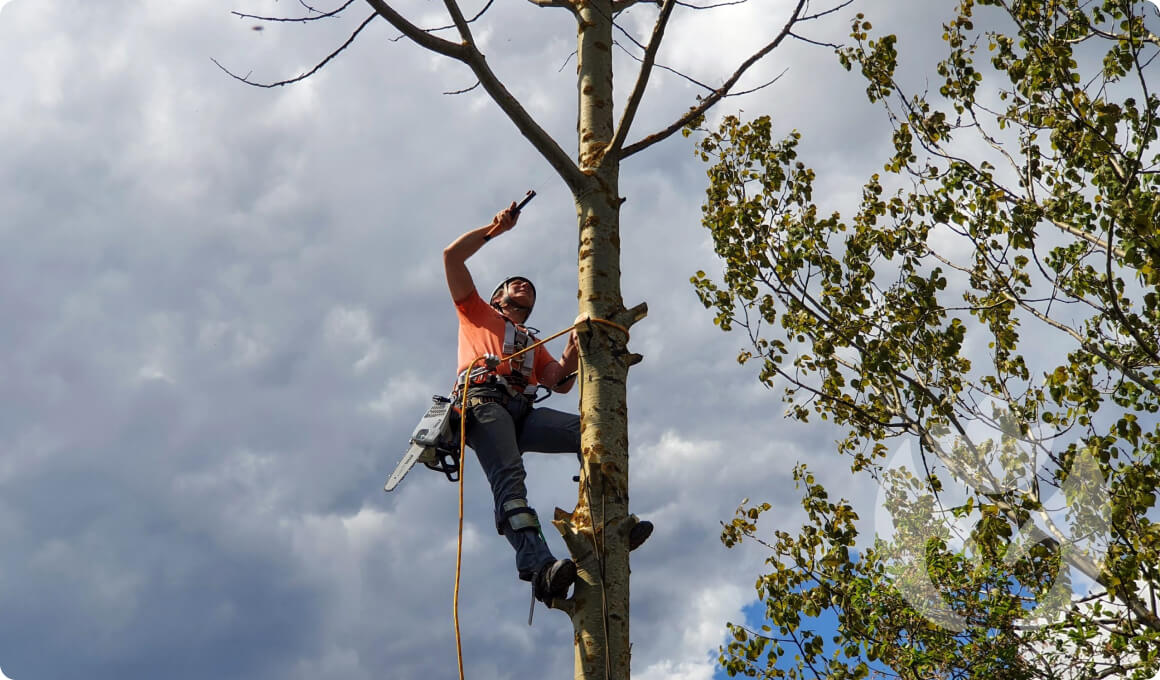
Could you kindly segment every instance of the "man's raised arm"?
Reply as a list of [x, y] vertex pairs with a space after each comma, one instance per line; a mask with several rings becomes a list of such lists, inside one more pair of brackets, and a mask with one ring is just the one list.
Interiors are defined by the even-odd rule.
[[459, 302], [469, 295], [476, 288], [465, 261], [473, 255], [491, 238], [507, 231], [515, 226], [519, 215], [514, 200], [509, 207], [498, 213], [489, 224], [464, 233], [444, 249], [443, 256], [446, 277], [449, 291], [454, 302]]

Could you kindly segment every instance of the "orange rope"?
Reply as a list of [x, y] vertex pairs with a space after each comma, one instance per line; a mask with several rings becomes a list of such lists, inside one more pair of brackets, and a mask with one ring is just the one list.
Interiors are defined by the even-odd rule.
[[[467, 410], [466, 406], [467, 392], [470, 386], [471, 370], [486, 356], [478, 356], [464, 368], [464, 380], [461, 396], [459, 460], [458, 509], [458, 532], [453, 601], [453, 614], [459, 679], [464, 680], [464, 674], [461, 637], [459, 621], [459, 599], [463, 543], [464, 473], [466, 465], [465, 458], [465, 445]], [[624, 333], [627, 342], [630, 335], [627, 328], [614, 322], [602, 319], [591, 318], [577, 323], [533, 344], [500, 359], [501, 362], [513, 359], [571, 331], [584, 322], [600, 323], [617, 329]]]

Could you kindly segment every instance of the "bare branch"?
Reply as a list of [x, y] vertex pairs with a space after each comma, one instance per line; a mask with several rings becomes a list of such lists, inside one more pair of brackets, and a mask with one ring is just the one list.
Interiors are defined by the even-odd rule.
[[696, 5], [686, 2], [678, 2], [678, 4], [689, 9], [698, 10], [707, 10], [727, 6], [745, 4], [749, 0], [732, 0], [708, 5]]
[[[470, 19], [466, 20], [467, 25], [473, 23], [489, 10], [494, 3], [494, 0], [488, 0], [484, 7]], [[453, 24], [427, 29], [426, 30], [433, 33], [451, 29], [457, 27]], [[394, 41], [398, 41], [397, 37]]]
[[809, 0], [798, 0], [790, 17], [774, 39], [767, 45], [747, 59], [741, 65], [723, 85], [690, 109], [676, 121], [666, 128], [624, 148], [619, 156], [625, 158], [667, 138], [701, 116], [724, 97], [750, 67], [778, 46], [790, 32], [792, 28], [801, 18], [801, 14]]
[[448, 95], [457, 95], [466, 93], [474, 90], [480, 86], [480, 82], [477, 80], [475, 84], [467, 88], [454, 91], [446, 91], [441, 94]]
[[[618, 13], [642, 2], [646, 2], [652, 4], [661, 5], [663, 0], [614, 0], [612, 6], [612, 10], [614, 14]], [[537, 0], [533, 0], [534, 3]]]
[[831, 8], [822, 11], [816, 14], [804, 16], [800, 18], [800, 21], [810, 21], [818, 19], [832, 13], [837, 12], [846, 7], [852, 4], [854, 0], [845, 0], [845, 1]]
[[842, 46], [835, 43], [826, 43], [807, 38], [791, 31], [790, 36], [796, 39], [806, 43], [822, 47], [827, 47], [837, 49]]
[[741, 96], [753, 93], [763, 89], [772, 85], [782, 78], [788, 71], [788, 68], [785, 69], [779, 74], [770, 80], [762, 84], [746, 90], [731, 93], [726, 96]]
[[473, 51], [475, 48], [475, 43], [469, 27], [456, 0], [444, 0], [444, 4], [453, 21], [454, 26], [456, 27], [464, 44], [470, 46]]
[[322, 14], [323, 12], [314, 7], [303, 0], [298, 0], [299, 4], [305, 9], [310, 12], [318, 14]]
[[574, 51], [569, 54], [565, 61], [561, 65], [557, 71], [558, 73], [563, 72], [564, 69], [573, 57], [578, 57], [578, 51]]
[[469, 66], [478, 79], [483, 88], [521, 132], [545, 158], [572, 190], [578, 190], [585, 178], [577, 165], [559, 145], [554, 138], [541, 127], [506, 88], [490, 68], [485, 59], [471, 41], [470, 30], [454, 0], [443, 0], [466, 43], [457, 44], [435, 37], [416, 27], [400, 15], [383, 0], [366, 0], [395, 27], [421, 46], [462, 62]]
[[[637, 47], [643, 51], [646, 50], [646, 46], [640, 43], [637, 39], [615, 21], [611, 24], [623, 34]], [[626, 53], [630, 54], [632, 53], [622, 47]], [[639, 62], [641, 58], [634, 56]]]
[[622, 116], [605, 156], [614, 155], [624, 143], [628, 130], [632, 124], [644, 94], [650, 76], [657, 52], [662, 41], [668, 21], [676, 4], [676, 0], [666, 0], [658, 16], [647, 48], [643, 57], [637, 80], [625, 106]]
[[323, 13], [315, 9], [304, 4], [308, 11], [312, 11], [318, 13], [314, 15], [306, 17], [271, 17], [247, 14], [231, 10], [231, 14], [240, 18], [247, 19], [270, 22], [307, 22], [336, 17], [343, 11], [356, 1], [354, 0], [347, 0], [344, 4], [332, 11]]
[[396, 11], [383, 0], [367, 0], [368, 4], [381, 16], [412, 41], [429, 50], [460, 61], [466, 61], [465, 46], [439, 38], [414, 25]]
[[251, 81], [248, 74], [244, 77], [236, 74], [227, 69], [215, 59], [211, 58], [211, 61], [226, 73], [235, 79], [252, 86], [264, 88], [271, 88], [283, 86], [301, 81], [320, 71], [323, 67], [352, 44], [361, 31], [373, 21], [378, 15], [373, 14], [364, 20], [345, 42], [310, 70], [293, 78], [270, 83], [262, 83]]
[[[684, 73], [660, 63], [655, 63], [653, 67], [659, 69], [666, 71], [686, 80], [695, 85], [702, 88], [711, 93], [716, 90], [712, 87], [699, 81]], [[614, 41], [614, 45], [620, 48], [623, 52], [637, 61], [642, 62], [643, 60], [625, 48], [618, 42]]]
[[571, 0], [527, 0], [534, 5], [545, 8], [565, 8], [575, 12], [575, 7]]
[[384, 0], [366, 0], [376, 12], [407, 37], [422, 47], [466, 64], [475, 74], [483, 88], [521, 132], [545, 158], [571, 189], [576, 190], [582, 185], [585, 178], [576, 164], [551, 136], [530, 115], [490, 69], [484, 57], [471, 42], [470, 30], [454, 0], [444, 0], [453, 20], [461, 35], [468, 42], [456, 43], [434, 36], [411, 23], [396, 11]]
[[471, 68], [485, 90], [521, 132], [544, 157], [573, 191], [580, 190], [586, 178], [573, 159], [563, 150], [552, 136], [540, 126], [492, 72], [482, 54], [473, 48], [467, 50], [465, 61]]

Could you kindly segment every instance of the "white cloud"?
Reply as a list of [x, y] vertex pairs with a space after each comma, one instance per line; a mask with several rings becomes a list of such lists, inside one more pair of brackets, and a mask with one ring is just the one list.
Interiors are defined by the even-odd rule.
[[685, 661], [675, 662], [668, 659], [655, 663], [645, 668], [643, 672], [635, 675], [642, 680], [710, 680], [714, 675], [715, 665], [714, 661], [707, 658], [703, 662]]

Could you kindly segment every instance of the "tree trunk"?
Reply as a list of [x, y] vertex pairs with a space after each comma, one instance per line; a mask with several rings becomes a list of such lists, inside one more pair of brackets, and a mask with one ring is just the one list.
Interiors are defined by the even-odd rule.
[[[582, 468], [577, 506], [570, 514], [558, 509], [555, 523], [580, 571], [570, 613], [574, 628], [576, 680], [628, 680], [630, 674], [628, 534], [629, 529], [626, 381], [630, 359], [625, 348], [627, 339], [621, 331], [601, 323], [580, 328], [581, 366]], [[590, 0], [579, 7], [578, 54], [579, 162], [586, 181], [575, 193], [579, 232], [578, 275], [580, 313], [627, 326], [643, 315], [643, 307], [633, 312], [625, 311], [620, 290], [618, 159], [603, 156], [613, 136], [612, 0]]]

